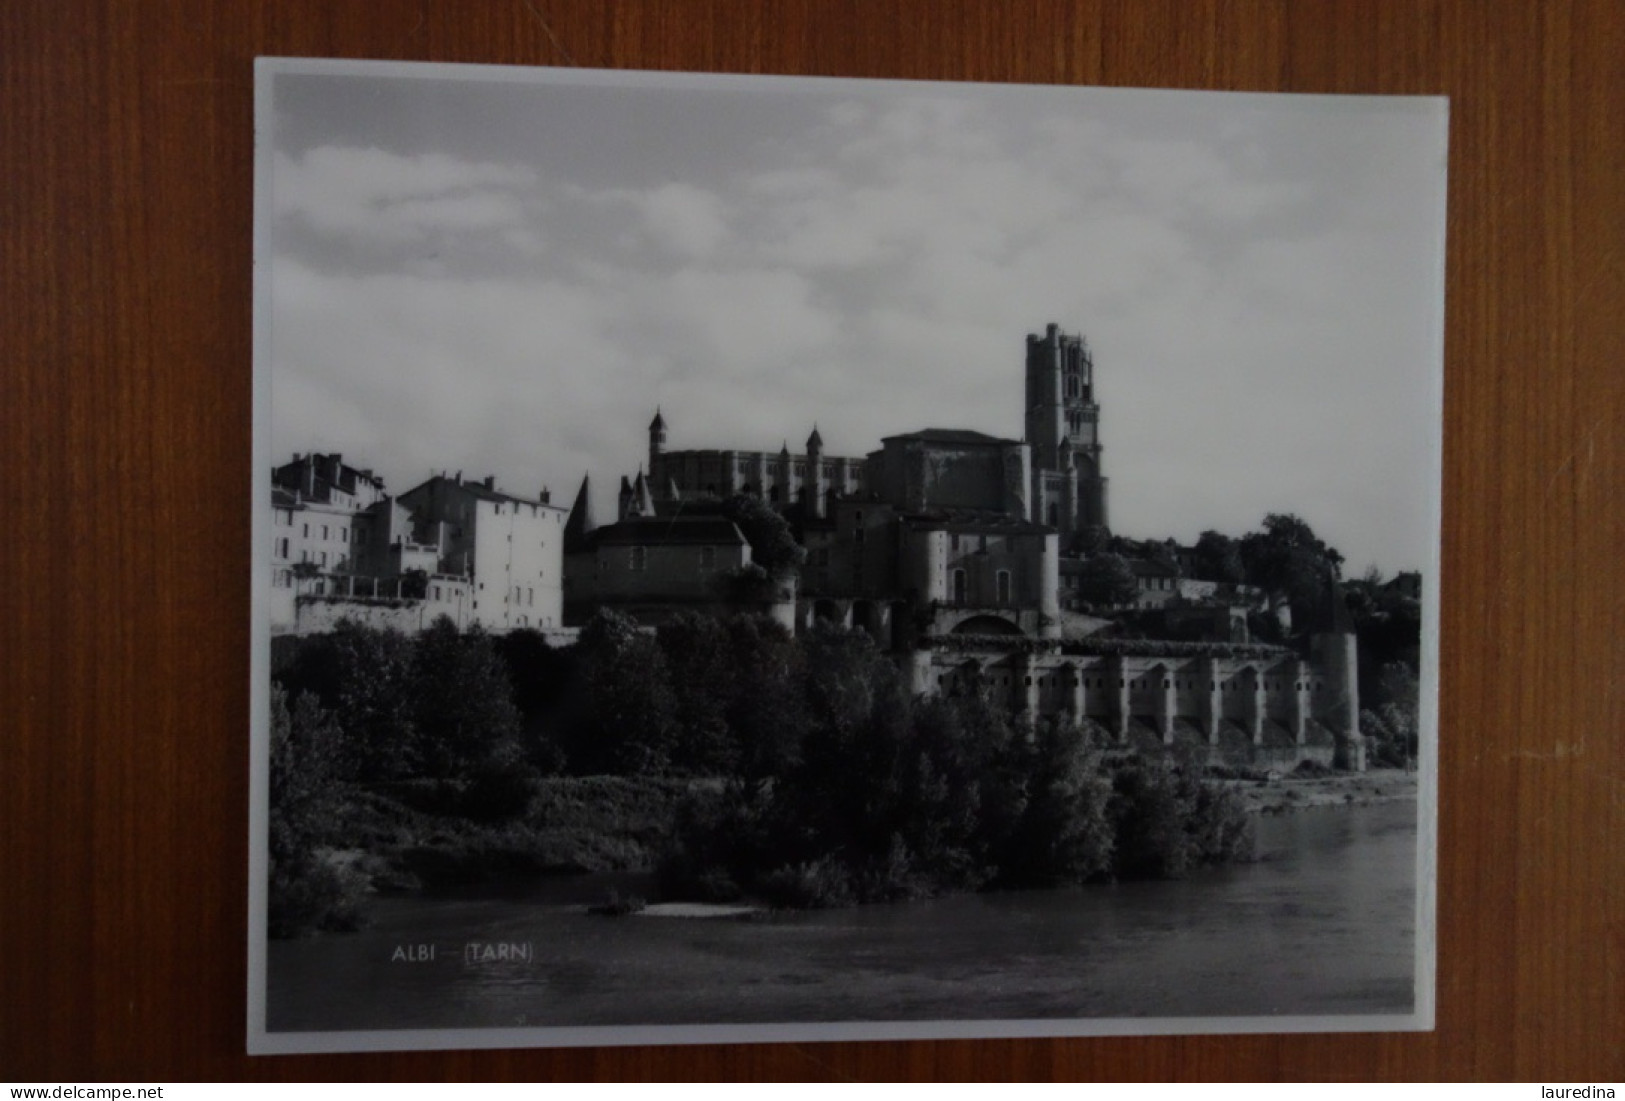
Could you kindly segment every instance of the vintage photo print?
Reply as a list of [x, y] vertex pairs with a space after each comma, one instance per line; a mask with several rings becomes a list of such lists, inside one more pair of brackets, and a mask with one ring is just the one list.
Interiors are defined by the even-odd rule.
[[263, 59], [257, 66], [253, 658], [249, 1047], [254, 1052], [821, 1039], [1431, 1029], [1446, 102], [1431, 98], [1304, 96]]

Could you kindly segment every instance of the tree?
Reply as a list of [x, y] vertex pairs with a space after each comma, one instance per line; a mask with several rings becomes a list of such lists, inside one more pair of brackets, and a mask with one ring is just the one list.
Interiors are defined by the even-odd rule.
[[1327, 604], [1329, 584], [1340, 576], [1343, 556], [1319, 539], [1305, 521], [1292, 514], [1269, 514], [1264, 519], [1261, 531], [1250, 533], [1241, 539], [1239, 548], [1248, 581], [1276, 595], [1284, 596], [1291, 602], [1295, 625], [1314, 621], [1317, 612]]
[[494, 639], [495, 649], [503, 661], [520, 719], [521, 747], [526, 758], [542, 774], [562, 772], [565, 762], [562, 746], [564, 728], [568, 726], [578, 690], [573, 649], [552, 647], [540, 631], [520, 628]]
[[1078, 573], [1078, 593], [1081, 599], [1095, 605], [1115, 605], [1132, 603], [1138, 596], [1138, 583], [1135, 575], [1125, 559], [1117, 554], [1108, 552], [1095, 555], [1083, 562]]
[[702, 775], [731, 775], [738, 763], [739, 749], [729, 725], [729, 713], [737, 688], [731, 676], [733, 666], [727, 629], [716, 618], [685, 611], [658, 627], [656, 636], [671, 682], [676, 730], [671, 762], [678, 769]]
[[737, 525], [751, 547], [753, 561], [773, 576], [797, 572], [805, 559], [806, 551], [795, 539], [788, 521], [760, 498], [742, 494], [731, 497], [723, 503], [722, 514]]
[[274, 938], [293, 937], [317, 928], [334, 930], [353, 929], [359, 925], [358, 885], [345, 880], [322, 856], [320, 849], [327, 837], [337, 800], [334, 766], [342, 734], [332, 717], [309, 692], [299, 694], [290, 708], [287, 694], [280, 684], [272, 684], [269, 760], [268, 867], [267, 932]]
[[581, 740], [567, 749], [577, 771], [604, 771], [623, 774], [662, 773], [669, 765], [676, 741], [676, 705], [662, 652], [655, 640], [642, 632], [632, 620], [612, 610], [602, 608], [583, 626], [578, 640], [581, 675], [585, 687], [589, 714], [578, 734]]
[[339, 772], [344, 779], [387, 780], [418, 775], [420, 764], [413, 709], [413, 642], [398, 632], [362, 626], [346, 619], [339, 622], [330, 636], [330, 643], [336, 688], [331, 707], [343, 735], [344, 750]]
[[1108, 528], [1097, 524], [1082, 527], [1073, 537], [1073, 550], [1086, 555], [1092, 555], [1108, 548], [1108, 544], [1112, 537]]
[[779, 623], [764, 616], [737, 616], [726, 620], [730, 664], [727, 721], [737, 752], [737, 770], [744, 779], [756, 781], [785, 774], [800, 760], [808, 722], [803, 686], [806, 668], [803, 649], [791, 633]]
[[520, 722], [506, 668], [487, 633], [477, 626], [463, 633], [448, 616], [440, 616], [417, 638], [413, 663], [413, 716], [417, 734], [418, 754], [423, 774], [441, 778], [465, 778], [502, 746], [505, 755], [517, 746]]
[[1215, 582], [1237, 584], [1244, 580], [1245, 572], [1239, 547], [1235, 540], [1216, 531], [1208, 530], [1201, 533], [1194, 548], [1194, 574], [1197, 579]]
[[1112, 829], [1106, 813], [1111, 789], [1101, 775], [1099, 758], [1083, 730], [1066, 722], [1046, 721], [1039, 724], [1031, 740], [1020, 744], [1019, 765], [1021, 801], [1010, 831], [997, 849], [1000, 882], [1010, 886], [1047, 886], [1081, 883], [1108, 870], [1112, 855]]

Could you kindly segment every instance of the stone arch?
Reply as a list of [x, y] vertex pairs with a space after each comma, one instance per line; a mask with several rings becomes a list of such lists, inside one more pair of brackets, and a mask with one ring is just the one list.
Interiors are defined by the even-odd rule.
[[950, 634], [976, 634], [1018, 636], [1024, 633], [1018, 624], [1005, 617], [984, 612], [965, 615], [950, 627]]

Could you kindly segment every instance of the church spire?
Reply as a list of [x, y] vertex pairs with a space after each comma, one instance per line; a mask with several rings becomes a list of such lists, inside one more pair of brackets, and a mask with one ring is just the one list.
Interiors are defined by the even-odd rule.
[[656, 413], [648, 428], [649, 442], [649, 469], [652, 476], [659, 470], [660, 457], [665, 450], [667, 427], [658, 404]]
[[592, 506], [589, 476], [585, 472], [564, 529], [564, 546], [567, 553], [582, 547], [597, 526]]

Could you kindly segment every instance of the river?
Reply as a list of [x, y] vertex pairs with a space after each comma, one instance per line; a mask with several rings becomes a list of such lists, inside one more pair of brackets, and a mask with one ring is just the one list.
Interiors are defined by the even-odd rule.
[[610, 886], [636, 889], [636, 881], [594, 877], [550, 881], [496, 896], [378, 899], [364, 932], [272, 943], [268, 951], [267, 1022], [269, 1032], [592, 1025], [1405, 1014], [1413, 1009], [1416, 803], [1400, 803], [1318, 809], [1258, 819], [1258, 861], [1199, 873], [1186, 880], [960, 896], [932, 901], [740, 919], [587, 916], [585, 903], [601, 901]]

